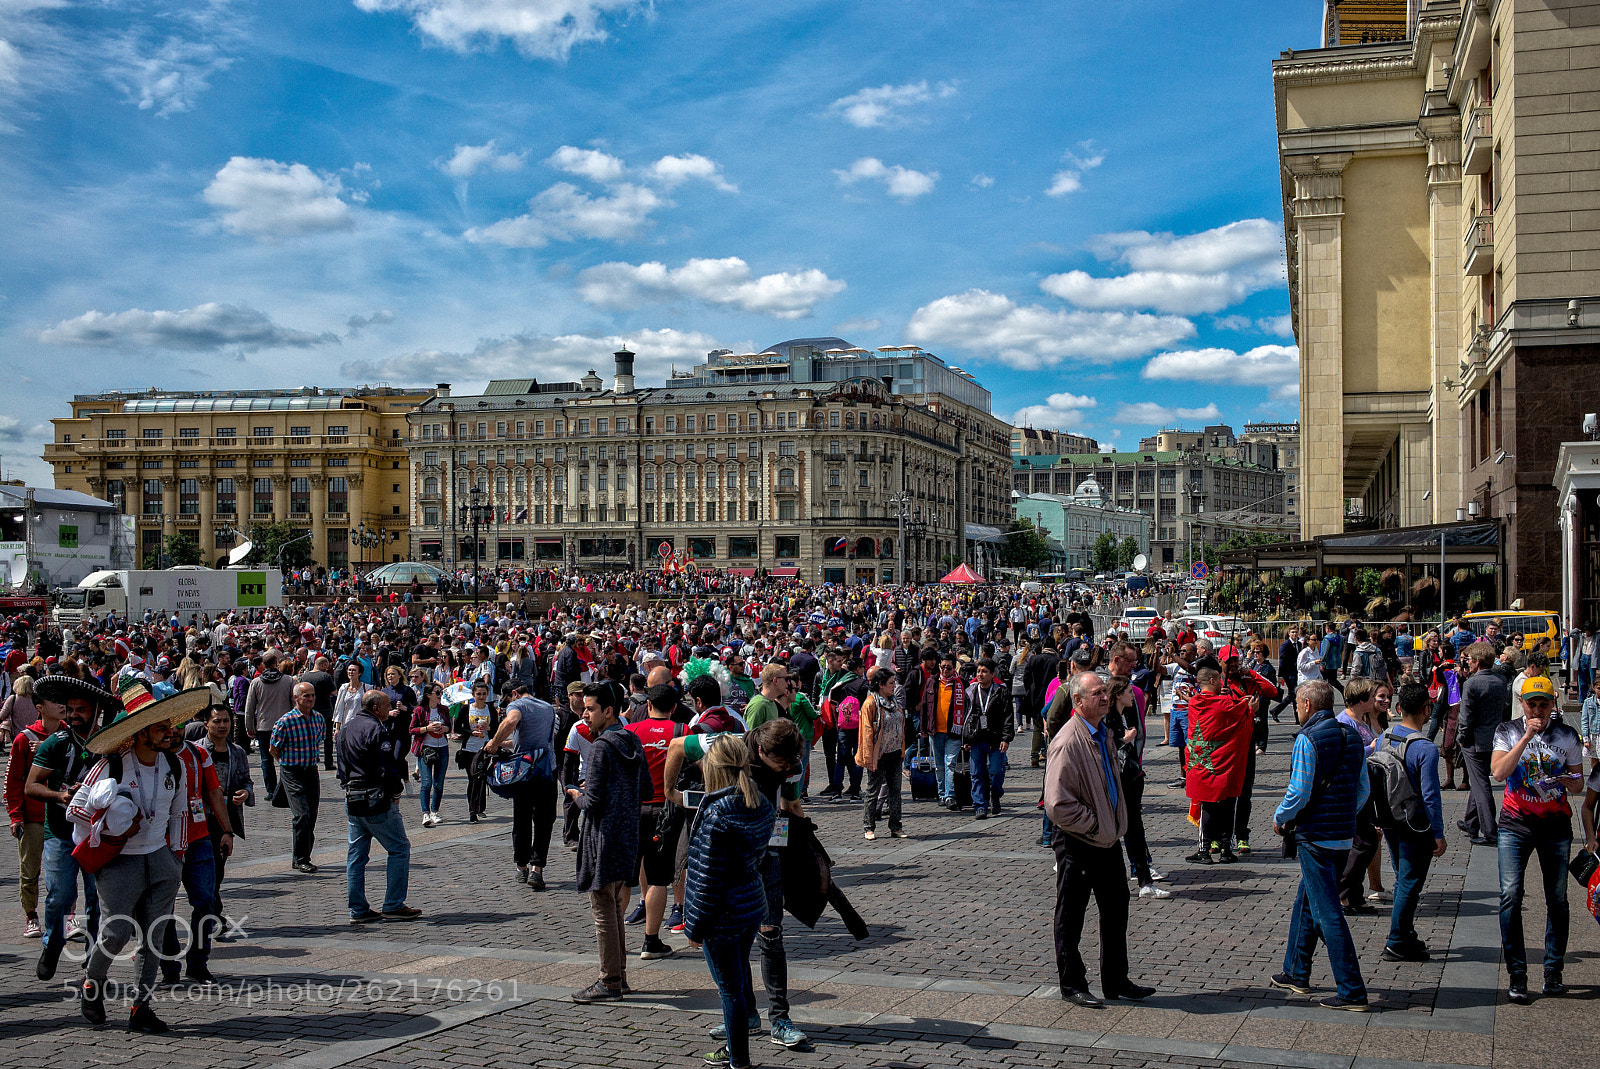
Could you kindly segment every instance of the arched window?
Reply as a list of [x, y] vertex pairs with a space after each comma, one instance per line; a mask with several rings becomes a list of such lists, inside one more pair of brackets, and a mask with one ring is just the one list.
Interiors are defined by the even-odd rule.
[[793, 469], [788, 468], [784, 468], [779, 470], [778, 479], [778, 483], [781, 488], [793, 488], [795, 484], [795, 474]]
[[431, 496], [436, 496], [438, 493], [438, 480], [434, 477], [428, 477], [424, 479], [423, 488], [424, 495]]

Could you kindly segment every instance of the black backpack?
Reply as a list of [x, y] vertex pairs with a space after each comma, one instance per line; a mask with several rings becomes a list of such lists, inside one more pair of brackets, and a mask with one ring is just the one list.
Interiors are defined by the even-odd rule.
[[1423, 736], [1413, 734], [1401, 739], [1385, 730], [1373, 752], [1366, 760], [1374, 812], [1374, 821], [1379, 827], [1418, 834], [1431, 833], [1431, 822], [1420, 792], [1412, 781], [1404, 761], [1410, 745]]

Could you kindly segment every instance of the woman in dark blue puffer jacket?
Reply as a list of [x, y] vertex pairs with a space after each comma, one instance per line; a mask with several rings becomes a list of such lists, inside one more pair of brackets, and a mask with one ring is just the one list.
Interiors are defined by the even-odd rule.
[[775, 809], [758, 791], [749, 771], [747, 746], [739, 736], [727, 735], [715, 741], [701, 763], [708, 794], [700, 806], [691, 833], [686, 877], [685, 930], [689, 940], [700, 943], [722, 1003], [728, 1045], [706, 1056], [707, 1063], [741, 1069], [749, 1065], [748, 1019], [755, 1014], [749, 959], [752, 944], [767, 910], [760, 866], [774, 827]]

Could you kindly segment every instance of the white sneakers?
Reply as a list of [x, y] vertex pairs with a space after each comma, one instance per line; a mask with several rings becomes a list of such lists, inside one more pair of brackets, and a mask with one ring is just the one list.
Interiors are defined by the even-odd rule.
[[869, 841], [874, 840], [877, 838], [875, 831], [870, 829], [864, 831], [864, 838]]
[[1393, 901], [1392, 893], [1385, 889], [1381, 889], [1370, 892], [1367, 896], [1368, 902], [1379, 902], [1388, 903]]
[[1173, 892], [1167, 889], [1158, 887], [1152, 883], [1143, 885], [1139, 889], [1138, 895], [1142, 898], [1165, 899], [1173, 897]]
[[428, 827], [434, 826], [442, 823], [442, 819], [437, 813], [424, 811], [422, 821], [423, 826]]

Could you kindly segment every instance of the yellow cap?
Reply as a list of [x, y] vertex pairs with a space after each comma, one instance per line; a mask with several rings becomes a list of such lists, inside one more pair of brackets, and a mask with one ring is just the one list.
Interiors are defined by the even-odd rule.
[[1553, 700], [1557, 697], [1552, 681], [1548, 678], [1542, 677], [1528, 677], [1523, 681], [1519, 695], [1524, 699], [1534, 696], [1544, 696]]

